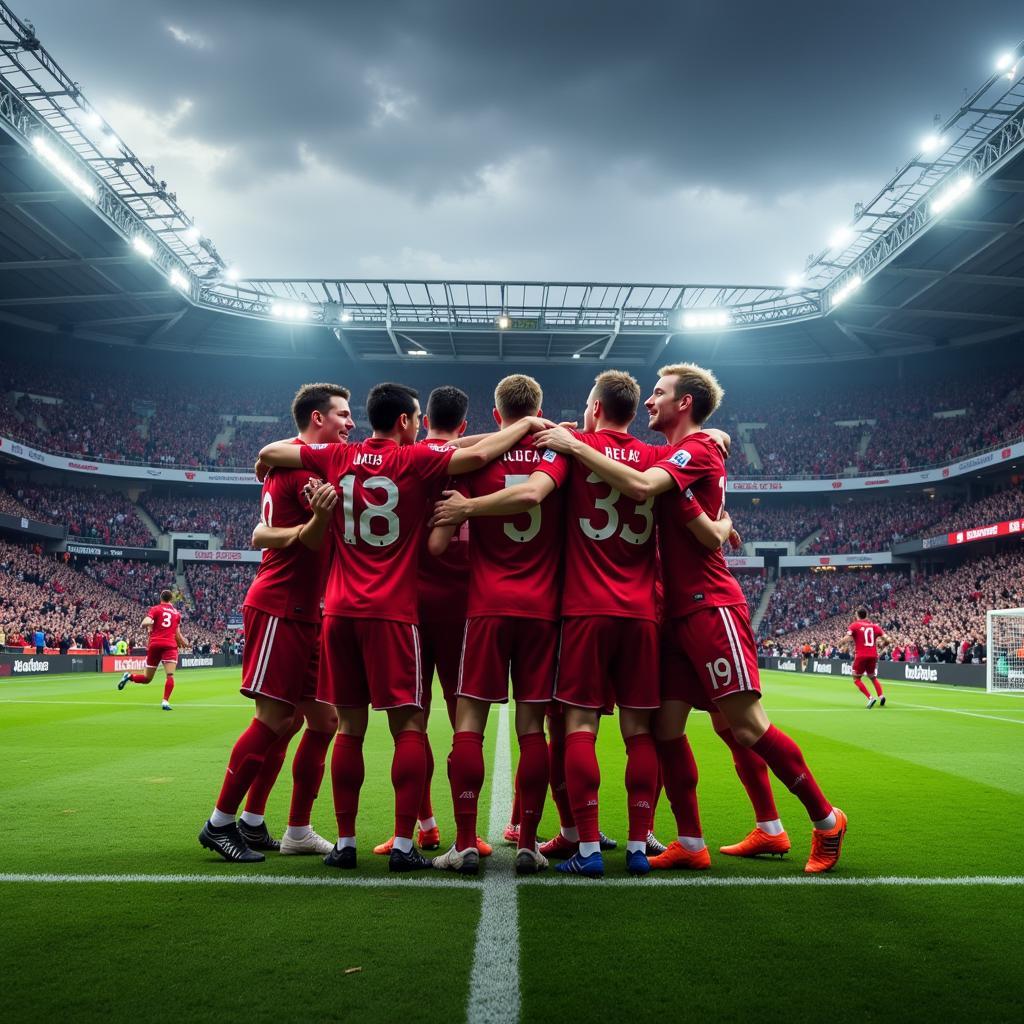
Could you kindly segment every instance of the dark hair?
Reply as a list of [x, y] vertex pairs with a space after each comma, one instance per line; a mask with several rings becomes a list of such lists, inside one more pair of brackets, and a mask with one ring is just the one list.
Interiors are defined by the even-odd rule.
[[447, 431], [457, 430], [465, 420], [469, 402], [468, 395], [459, 388], [445, 384], [432, 390], [427, 400], [426, 413], [432, 428]]
[[170, 602], [172, 598], [172, 592], [167, 589], [161, 591], [160, 597], [162, 602]]
[[856, 610], [856, 614], [859, 619], [866, 619], [868, 614], [867, 608], [863, 606], [858, 606]]
[[320, 382], [305, 384], [297, 391], [292, 404], [292, 415], [299, 432], [305, 430], [309, 425], [313, 412], [325, 414], [329, 409], [332, 397], [340, 397], [347, 400], [350, 396], [350, 390], [337, 384]]
[[370, 425], [373, 430], [387, 431], [393, 429], [399, 416], [403, 413], [411, 417], [415, 412], [415, 403], [418, 398], [418, 391], [400, 383], [386, 382], [374, 385], [367, 395], [366, 410]]

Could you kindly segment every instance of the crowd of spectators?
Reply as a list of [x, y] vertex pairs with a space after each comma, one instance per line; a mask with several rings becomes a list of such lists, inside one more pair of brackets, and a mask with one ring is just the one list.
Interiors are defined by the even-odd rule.
[[290, 419], [276, 419], [272, 421], [235, 421], [230, 441], [218, 445], [215, 458], [215, 464], [224, 467], [234, 467], [247, 466], [255, 462], [255, 455], [267, 444], [295, 434], [295, 427]]
[[252, 530], [259, 518], [258, 496], [249, 491], [249, 496], [244, 498], [218, 496], [204, 497], [194, 494], [186, 496], [156, 496], [149, 494], [141, 496], [140, 503], [163, 532], [209, 533], [220, 537], [225, 548], [246, 548], [250, 546]]
[[12, 491], [0, 493], [6, 495], [7, 507], [24, 510], [11, 513], [66, 527], [70, 536], [85, 541], [106, 545], [140, 547], [155, 547], [156, 540], [141, 519], [129, 498], [121, 493], [94, 488], [58, 487], [38, 487], [20, 483], [14, 485]]
[[257, 563], [199, 563], [191, 562], [186, 564], [186, 579], [195, 604], [195, 615], [198, 622], [205, 628], [222, 636], [231, 617], [240, 616], [245, 595], [255, 575]]
[[166, 588], [175, 592], [175, 602], [180, 604], [181, 596], [176, 593], [175, 574], [167, 563], [156, 563], [133, 560], [75, 558], [71, 562], [83, 574], [119, 593], [144, 608], [148, 608], [158, 601], [160, 592]]
[[1024, 490], [1018, 485], [965, 505], [938, 520], [931, 529], [931, 533], [945, 533], [987, 525], [1024, 517]]
[[958, 503], [954, 500], [933, 498], [929, 496], [917, 496], [906, 498], [882, 498], [867, 502], [851, 502], [831, 507], [822, 521], [820, 534], [807, 548], [808, 553], [847, 554], [852, 553], [887, 551], [895, 544], [935, 532], [944, 518], [952, 514]]
[[830, 507], [822, 505], [770, 505], [760, 501], [755, 502], [727, 503], [727, 510], [744, 542], [753, 541], [792, 541], [798, 543], [821, 528], [830, 515]]
[[751, 613], [756, 610], [766, 587], [766, 580], [763, 572], [740, 572], [733, 573], [742, 589]]

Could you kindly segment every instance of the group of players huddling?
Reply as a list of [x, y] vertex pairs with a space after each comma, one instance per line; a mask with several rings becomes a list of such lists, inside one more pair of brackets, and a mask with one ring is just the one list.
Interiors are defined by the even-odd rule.
[[[263, 483], [261, 520], [252, 542], [266, 551], [244, 605], [243, 693], [255, 700], [256, 716], [234, 745], [217, 804], [199, 836], [201, 844], [232, 862], [263, 861], [262, 850], [321, 855], [330, 868], [355, 868], [358, 801], [364, 778], [363, 742], [370, 709], [386, 712], [394, 743], [391, 775], [395, 796], [395, 835], [377, 848], [397, 873], [433, 868], [473, 875], [492, 848], [477, 834], [478, 802], [484, 779], [483, 737], [491, 704], [514, 700], [519, 752], [513, 820], [504, 837], [516, 843], [516, 872], [530, 875], [548, 867], [548, 856], [562, 858], [557, 870], [592, 877], [604, 875], [602, 849], [612, 844], [599, 829], [597, 735], [600, 718], [617, 708], [626, 751], [627, 871], [638, 876], [660, 868], [708, 869], [711, 862], [701, 829], [696, 792], [698, 772], [685, 731], [691, 709], [709, 712], [752, 804], [756, 826], [745, 839], [721, 852], [734, 855], [784, 854], [791, 848], [772, 796], [769, 770], [801, 801], [813, 825], [807, 872], [830, 871], [839, 859], [848, 818], [826, 799], [795, 741], [768, 721], [761, 699], [755, 642], [743, 593], [727, 567], [722, 545], [738, 542], [725, 509], [727, 435], [703, 427], [724, 395], [712, 372], [687, 364], [664, 367], [646, 404], [651, 429], [666, 435], [666, 445], [650, 446], [627, 433], [641, 402], [638, 381], [622, 371], [600, 373], [588, 397], [582, 432], [541, 418], [542, 390], [533, 378], [514, 373], [495, 389], [496, 432], [465, 438], [468, 397], [456, 387], [440, 387], [429, 395], [421, 441], [418, 393], [402, 384], [377, 384], [366, 399], [372, 438], [348, 444], [353, 424], [346, 388], [330, 384], [305, 385], [292, 404], [298, 436], [263, 448], [255, 468]], [[429, 799], [435, 760], [425, 730], [436, 668], [454, 733], [448, 766], [457, 833], [448, 851], [428, 860], [419, 849], [439, 849], [440, 837]], [[289, 823], [278, 844], [262, 816], [290, 740], [306, 724], [295, 758]], [[310, 829], [310, 818], [333, 738], [331, 777], [339, 839], [333, 845]], [[666, 848], [652, 836], [653, 813], [663, 786], [676, 819], [678, 838]], [[538, 845], [537, 828], [550, 784], [563, 827], [554, 840]]]

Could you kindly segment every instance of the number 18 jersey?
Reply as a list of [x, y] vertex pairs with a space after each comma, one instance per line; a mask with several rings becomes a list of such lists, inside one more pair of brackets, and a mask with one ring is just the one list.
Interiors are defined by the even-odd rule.
[[[656, 569], [655, 550], [656, 544], [654, 498], [640, 503], [626, 497], [580, 463], [574, 461], [567, 486], [566, 560], [562, 607], [563, 616], [615, 616], [657, 621], [655, 594]], [[593, 433], [573, 432], [578, 439], [607, 457], [643, 472], [668, 455], [674, 447], [649, 445], [626, 433], [603, 429]]]
[[[508, 517], [480, 517], [470, 520], [470, 581], [467, 617], [500, 616], [541, 619], [555, 621], [559, 618], [559, 593], [563, 531], [562, 521], [563, 495], [557, 489], [538, 505], [529, 511]], [[568, 476], [569, 462], [564, 455], [536, 449], [531, 438], [527, 437], [490, 464], [458, 481], [458, 489], [468, 496], [483, 496], [526, 481], [533, 472], [540, 471], [550, 476], [559, 488]]]

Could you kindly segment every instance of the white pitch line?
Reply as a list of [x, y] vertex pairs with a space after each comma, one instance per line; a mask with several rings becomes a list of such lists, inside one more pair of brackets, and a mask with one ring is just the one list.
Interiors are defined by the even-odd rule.
[[905, 703], [901, 706], [908, 708], [945, 713], [956, 714], [969, 717], [1006, 722], [1012, 724], [1024, 725], [1024, 720], [1004, 717], [985, 713], [915, 704], [909, 704]]
[[495, 849], [485, 870], [480, 916], [477, 929], [467, 1008], [467, 1024], [517, 1024], [520, 1013], [519, 942], [517, 884], [512, 858], [501, 844], [513, 797], [509, 716], [508, 703], [498, 706], [496, 743], [491, 780], [491, 800], [488, 837]]
[[232, 875], [178, 874], [37, 874], [0, 873], [0, 884], [68, 884], [221, 885], [252, 885], [262, 887], [348, 888], [392, 888], [405, 887], [443, 889], [465, 889], [478, 890], [483, 887], [483, 882], [449, 876], [419, 876], [415, 879], [399, 879], [393, 876], [373, 877], [310, 877], [244, 874]]
[[[829, 875], [819, 875], [719, 877], [687, 875], [683, 876], [632, 878], [607, 878], [599, 882], [579, 880], [569, 884], [592, 885], [597, 889], [609, 886], [642, 888], [655, 887], [718, 888], [751, 888], [798, 887], [809, 888], [919, 886], [931, 887], [1024, 886], [1024, 876], [944, 876], [928, 877], [906, 876], [866, 876], [848, 877]], [[538, 877], [521, 880], [519, 884], [529, 886], [555, 886], [566, 884], [556, 877]]]
[[[133, 702], [129, 699], [122, 701], [51, 700], [36, 699], [38, 700], [7, 698], [0, 698], [0, 704], [58, 705], [81, 706], [110, 706], [134, 708], [144, 708], [150, 705]], [[187, 703], [183, 705], [176, 704], [174, 709], [184, 708], [188, 710], [196, 708], [241, 709], [248, 707], [248, 703], [239, 703], [232, 704]]]

